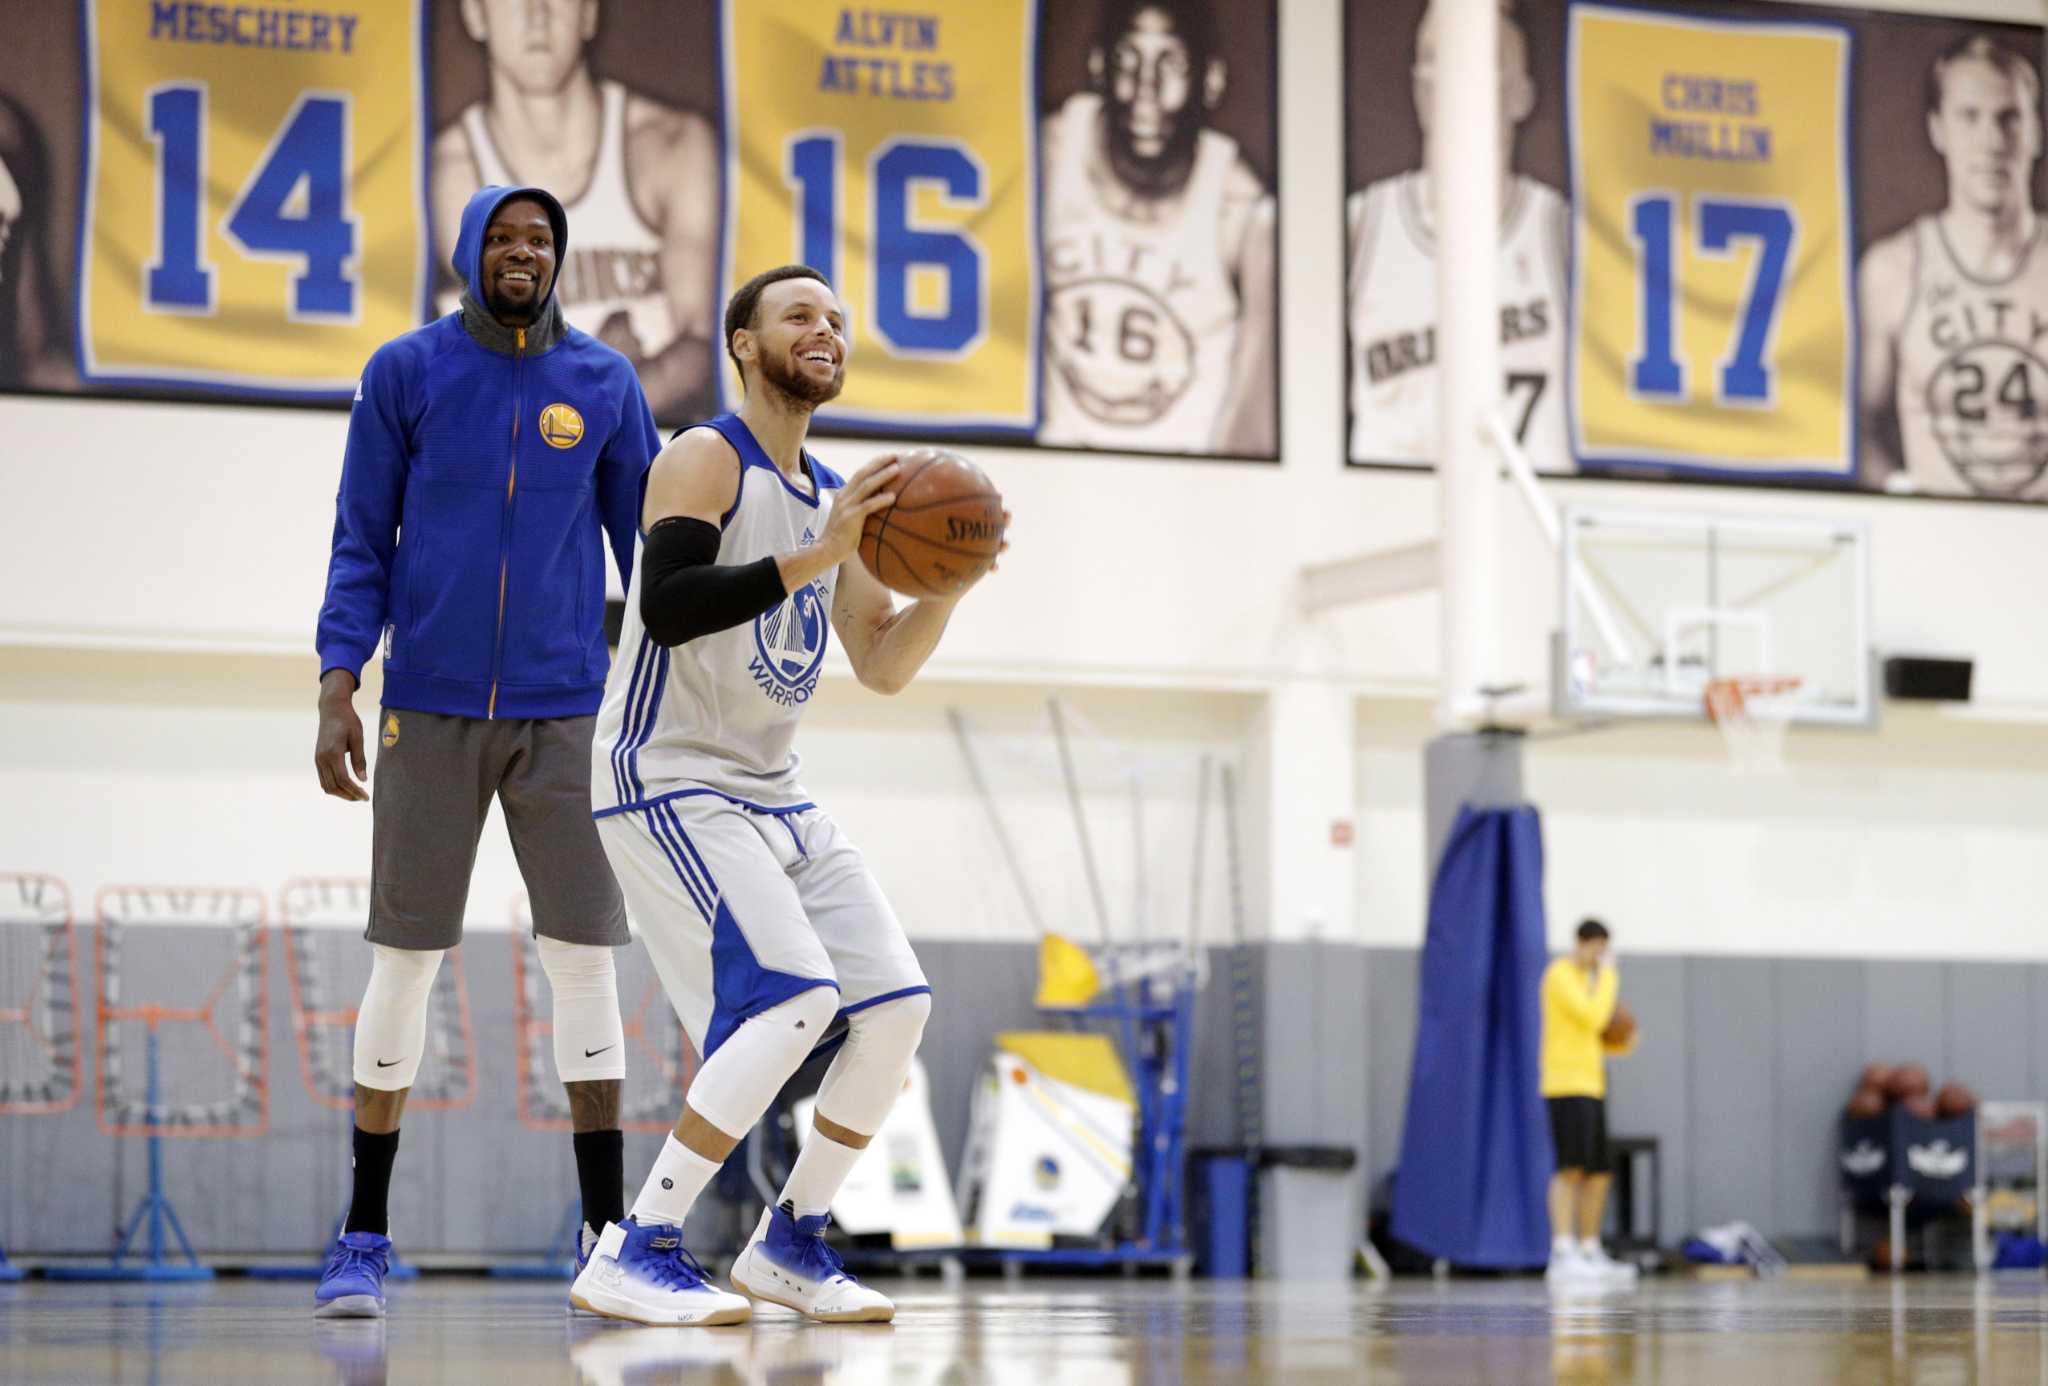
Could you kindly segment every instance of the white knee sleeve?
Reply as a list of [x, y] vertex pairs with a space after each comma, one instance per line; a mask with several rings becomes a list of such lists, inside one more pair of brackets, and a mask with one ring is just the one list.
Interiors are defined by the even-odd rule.
[[687, 1094], [687, 1106], [727, 1136], [740, 1137], [750, 1131], [832, 1021], [838, 1009], [839, 992], [832, 986], [815, 986], [743, 1022], [704, 1063], [695, 1076]]
[[625, 1074], [624, 1034], [618, 1000], [613, 948], [569, 943], [545, 937], [535, 937], [540, 962], [549, 979], [553, 1000], [553, 1038], [558, 1074], [563, 1082], [622, 1079]]
[[355, 1081], [362, 1086], [387, 1091], [408, 1089], [414, 1084], [423, 1054], [429, 997], [443, 956], [443, 950], [408, 950], [373, 944], [373, 966], [357, 1019], [353, 1049]]
[[848, 1036], [841, 1051], [829, 1067], [819, 1089], [816, 1112], [832, 1122], [864, 1136], [874, 1136], [904, 1085], [930, 1013], [930, 994], [917, 992], [848, 1015]]

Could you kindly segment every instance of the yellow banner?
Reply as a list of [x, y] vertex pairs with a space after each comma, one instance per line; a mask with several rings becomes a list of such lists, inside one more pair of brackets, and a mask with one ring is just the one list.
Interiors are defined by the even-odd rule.
[[1573, 425], [1576, 456], [1593, 467], [1638, 464], [1722, 473], [1851, 476], [1854, 468], [1848, 128], [1848, 31], [1819, 23], [1728, 22], [1577, 3], [1570, 8], [1570, 134], [1574, 204]]
[[345, 10], [297, 4], [214, 6], [140, 0], [90, 0], [86, 8], [89, 156], [79, 358], [92, 379], [134, 384], [219, 385], [245, 391], [316, 395], [349, 391], [372, 350], [420, 322], [426, 254], [422, 201], [422, 31], [417, 0], [364, 0]]
[[[1036, 45], [1034, 0], [931, 0], [912, 13], [812, 4], [767, 4], [724, 0], [728, 210], [722, 300], [759, 271], [789, 262], [808, 263], [828, 275], [847, 308], [853, 346], [843, 396], [819, 414], [820, 421], [906, 432], [972, 429], [1029, 431], [1037, 422], [1040, 359], [1034, 78]], [[724, 377], [726, 397], [736, 395], [736, 381]]]

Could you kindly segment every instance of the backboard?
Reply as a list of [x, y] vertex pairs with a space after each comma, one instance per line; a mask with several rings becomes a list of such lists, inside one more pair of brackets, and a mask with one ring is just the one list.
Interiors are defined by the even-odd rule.
[[1552, 685], [1554, 709], [1561, 718], [1702, 717], [1708, 681], [1735, 676], [1790, 676], [1801, 680], [1792, 721], [1870, 727], [1877, 717], [1869, 620], [1868, 531], [1856, 522], [1682, 514], [1575, 507], [1564, 512], [1561, 550], [1562, 626], [1556, 645]]

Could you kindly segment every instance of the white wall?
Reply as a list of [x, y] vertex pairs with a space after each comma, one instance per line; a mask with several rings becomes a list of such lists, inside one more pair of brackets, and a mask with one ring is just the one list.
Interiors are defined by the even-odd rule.
[[[1390, 943], [1420, 936], [1419, 742], [1437, 668], [1435, 598], [1408, 597], [1310, 622], [1293, 615], [1292, 588], [1301, 564], [1431, 537], [1437, 521], [1433, 478], [1342, 468], [1341, 200], [1339, 0], [1285, 0], [1282, 69], [1284, 464], [1270, 467], [992, 452], [984, 457], [1016, 513], [1015, 547], [1001, 573], [962, 610], [922, 690], [885, 704], [836, 674], [809, 723], [810, 781], [866, 843], [916, 932], [1025, 937], [940, 715], [957, 698], [1028, 745], [1044, 687], [1079, 689], [1089, 717], [1129, 738], [1162, 783], [1203, 748], [1248, 759], [1266, 693], [1321, 686], [1359, 704], [1357, 901], [1334, 910], [1289, 893], [1290, 882], [1328, 874], [1316, 813], [1285, 819], [1299, 786], [1328, 800], [1328, 765], [1276, 764], [1246, 788], [1252, 909], [1277, 936], [1305, 933], [1318, 913], [1335, 936]], [[60, 870], [84, 895], [104, 880], [150, 876], [271, 883], [302, 872], [360, 873], [367, 863], [367, 812], [320, 798], [310, 784], [311, 626], [320, 595], [345, 416], [329, 412], [0, 399], [0, 865]], [[1950, 905], [1935, 952], [2048, 956], [2029, 844], [2048, 818], [2035, 778], [2048, 764], [2038, 733], [1895, 717], [1880, 735], [1844, 743], [1763, 805], [1730, 793], [1684, 732], [1544, 744], [1530, 753], [1530, 787], [1550, 811], [1554, 912], [1625, 916], [1634, 946], [1784, 952], [1922, 952], [1922, 903]], [[2048, 514], [2034, 508], [1565, 481], [1564, 498], [1666, 508], [1861, 517], [1873, 530], [1878, 645], [1974, 655], [1980, 704], [2009, 720], [2048, 715], [2048, 652], [2024, 599], [2048, 587]], [[1540, 683], [1555, 610], [1554, 566], [1526, 517], [1511, 509], [1506, 610], [1514, 675]], [[1091, 915], [1075, 863], [1049, 855], [1067, 825], [1062, 805], [1041, 791], [1022, 829], [1057, 888], [1053, 913]], [[516, 883], [501, 835], [487, 833], [472, 913], [494, 919]], [[2041, 18], [2034, 0], [1946, 7], [1988, 17]], [[870, 449], [828, 441], [820, 453], [842, 464]], [[1192, 815], [1185, 793], [1156, 827]], [[1115, 795], [1099, 792], [1106, 834]]]

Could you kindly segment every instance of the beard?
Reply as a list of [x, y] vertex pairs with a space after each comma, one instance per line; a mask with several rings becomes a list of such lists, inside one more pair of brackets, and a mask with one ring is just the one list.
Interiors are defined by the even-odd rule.
[[815, 408], [837, 397], [843, 389], [844, 377], [843, 362], [829, 381], [816, 381], [803, 374], [792, 353], [780, 358], [762, 357], [759, 367], [763, 380], [800, 403]]
[[508, 325], [521, 326], [531, 325], [538, 318], [538, 311], [552, 285], [552, 279], [536, 283], [532, 294], [522, 303], [515, 303], [502, 293], [495, 283], [485, 288], [484, 303], [491, 316]]

